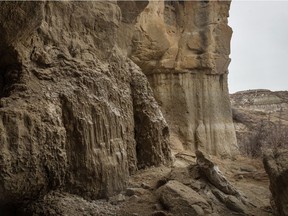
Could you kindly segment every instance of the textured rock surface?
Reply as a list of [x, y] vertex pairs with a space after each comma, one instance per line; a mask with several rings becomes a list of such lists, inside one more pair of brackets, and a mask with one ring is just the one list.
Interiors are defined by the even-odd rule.
[[288, 125], [288, 91], [273, 91], [262, 89], [258, 89], [256, 90], [250, 90], [237, 92], [230, 95], [231, 105], [232, 105], [234, 122], [236, 127], [236, 132], [241, 133], [241, 128], [245, 133], [245, 127], [250, 129], [257, 123], [261, 120], [268, 120], [276, 123], [280, 120], [283, 125]]
[[160, 203], [162, 203], [163, 207], [174, 215], [185, 215], [187, 214], [196, 215], [248, 215], [253, 214], [258, 215], [255, 204], [255, 200], [249, 198], [243, 194], [235, 184], [238, 184], [234, 181], [230, 181], [231, 179], [226, 178], [227, 170], [231, 171], [230, 167], [225, 167], [227, 161], [222, 164], [221, 170], [226, 169], [225, 174], [221, 172], [215, 162], [205, 157], [202, 152], [196, 151], [197, 161], [195, 164], [192, 160], [190, 165], [182, 167], [175, 166], [170, 173], [161, 179], [158, 183], [159, 188], [156, 192], [158, 195]]
[[247, 201], [246, 200], [236, 188], [228, 181], [224, 175], [214, 163], [206, 157], [205, 157], [203, 153], [199, 151], [196, 151], [197, 161], [197, 166], [201, 175], [205, 177], [214, 187], [210, 188], [215, 197], [221, 202], [229, 209], [236, 212], [239, 212], [247, 214], [247, 209], [246, 211], [247, 206], [249, 206]]
[[169, 126], [172, 133], [171, 142], [181, 142], [184, 148], [192, 150], [199, 149], [212, 154], [226, 156], [237, 153], [235, 135], [232, 120], [227, 85], [231, 30], [227, 24], [229, 2], [155, 1], [135, 1], [119, 2], [115, 1], [75, 2], [70, 1], [56, 2], [0, 2], [0, 184], [0, 205], [14, 204], [37, 199], [41, 200], [48, 192], [58, 189], [87, 198], [95, 198], [111, 196], [125, 188], [129, 174], [134, 173], [137, 169], [171, 162], [171, 155], [169, 143]]
[[135, 34], [124, 34], [127, 38], [132, 37], [131, 48], [128, 53], [133, 61], [138, 64], [147, 76], [152, 87], [156, 98], [171, 129], [173, 142], [181, 142], [184, 148], [193, 150], [198, 149], [217, 155], [229, 155], [237, 153], [236, 139], [232, 119], [227, 84], [227, 70], [230, 60], [228, 56], [230, 52], [230, 41], [232, 30], [227, 24], [227, 20], [230, 2], [224, 1], [151, 1], [139, 17], [136, 24]]
[[[286, 112], [285, 112], [288, 108], [288, 92], [286, 91], [272, 91], [265, 89], [257, 89], [255, 90], [250, 90], [237, 92], [235, 93], [230, 95], [231, 101], [232, 106], [236, 108], [262, 112], [266, 113], [270, 113], [272, 115], [276, 116], [278, 112], [282, 109], [283, 113], [283, 115], [286, 114]], [[287, 118], [286, 116], [282, 116], [284, 121]]]
[[275, 205], [277, 213], [277, 215], [284, 216], [288, 215], [288, 184], [287, 180], [288, 176], [288, 150], [281, 150], [277, 151], [277, 150], [273, 152], [267, 152], [263, 160], [265, 169], [269, 176], [270, 180], [270, 189], [272, 193], [273, 198], [273, 202]]
[[71, 216], [87, 215], [96, 216], [115, 216], [117, 211], [119, 207], [109, 203], [104, 200], [90, 201], [85, 200], [78, 196], [72, 194], [56, 192], [50, 192], [41, 199], [37, 201], [27, 205], [19, 212], [16, 212], [20, 215], [28, 216], [32, 215], [63, 216], [67, 215]]
[[[249, 143], [249, 138], [259, 134], [259, 137], [254, 138], [260, 142], [267, 146], [265, 147], [273, 148], [273, 146], [278, 147], [285, 147], [287, 145], [288, 129], [288, 91], [273, 91], [262, 89], [257, 89], [255, 90], [250, 90], [238, 92], [230, 95], [234, 125], [235, 127], [238, 143], [241, 151], [253, 155], [253, 149], [249, 149], [245, 150], [245, 146]], [[254, 147], [256, 144], [254, 140]]]
[[122, 54], [117, 47], [116, 40], [121, 11], [115, 2], [16, 2], [1, 2], [0, 13], [0, 22], [1, 36], [0, 40], [1, 56], [0, 68], [1, 72], [0, 145], [0, 203], [16, 202], [25, 199], [33, 199], [57, 188], [63, 188], [67, 191], [91, 198], [108, 196], [124, 188], [129, 174], [137, 170], [137, 164], [142, 167], [165, 163], [170, 161], [170, 152], [168, 143], [169, 131], [166, 123], [153, 96], [147, 80], [139, 68]]
[[161, 203], [170, 211], [175, 215], [202, 215], [206, 215], [212, 212], [211, 208], [205, 199], [202, 197], [196, 192], [189, 187], [177, 181], [173, 180], [171, 180], [166, 184], [158, 189], [157, 193], [159, 194], [159, 198]]
[[210, 183], [211, 183], [217, 188], [226, 194], [240, 196], [239, 192], [231, 184], [225, 177], [221, 172], [217, 166], [211, 161], [204, 156], [202, 152], [198, 151], [196, 151], [197, 160], [197, 164], [201, 173], [207, 178]]

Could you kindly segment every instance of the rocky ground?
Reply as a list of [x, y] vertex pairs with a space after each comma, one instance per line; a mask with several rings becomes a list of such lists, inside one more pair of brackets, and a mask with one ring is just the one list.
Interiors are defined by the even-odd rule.
[[[237, 157], [237, 145], [228, 92], [227, 80], [232, 29], [228, 25], [230, 1], [125, 1], [87, 1], [83, 2], [69, 1], [9, 2], [4, 0], [0, 4], [0, 207], [0, 215], [45, 215], [49, 216], [112, 215], [260, 215], [270, 215], [268, 181], [260, 161]], [[182, 149], [199, 150], [219, 157], [208, 157], [197, 151], [197, 156]], [[172, 158], [170, 147], [171, 142], [176, 150]], [[248, 127], [245, 122], [238, 119], [239, 126]], [[272, 100], [266, 91], [267, 95], [268, 101]]]
[[[126, 189], [117, 195], [100, 200], [86, 200], [78, 196], [60, 191], [53, 191], [31, 204], [24, 206], [20, 212], [14, 209], [14, 213], [19, 215], [106, 215], [130, 216], [201, 215], [247, 215], [264, 216], [273, 215], [271, 204], [271, 193], [269, 189], [269, 179], [263, 167], [262, 158], [254, 159], [243, 156], [238, 156], [228, 159], [205, 155], [202, 159], [199, 155], [183, 149], [182, 145], [173, 141], [173, 163], [172, 167], [166, 166], [154, 167], [140, 170], [130, 177]], [[235, 93], [231, 98], [234, 120], [239, 142], [239, 133], [245, 136], [250, 133], [261, 120], [277, 123], [280, 117], [284, 126], [287, 122], [287, 92], [273, 92], [266, 90], [258, 90]], [[287, 211], [281, 207], [281, 202], [287, 198], [278, 191], [286, 188], [286, 182], [281, 180], [281, 173], [277, 166], [280, 156], [272, 151], [265, 159], [266, 169], [273, 181], [273, 192], [278, 204], [280, 211]], [[11, 209], [8, 210], [6, 215], [11, 215]]]
[[127, 189], [119, 194], [104, 200], [90, 201], [85, 200], [77, 196], [65, 193], [59, 191], [48, 194], [43, 199], [36, 202], [25, 207], [22, 215], [42, 215], [104, 215], [133, 216], [198, 215], [232, 215], [246, 215], [265, 216], [272, 215], [272, 210], [270, 206], [270, 200], [269, 181], [264, 169], [261, 161], [239, 156], [232, 159], [219, 159], [215, 157], [205, 156], [208, 158], [196, 159], [200, 156], [187, 151], [174, 153], [175, 159], [172, 167], [159, 166], [139, 171], [130, 178]]
[[[185, 212], [185, 208], [177, 209], [177, 205], [184, 205], [186, 197], [195, 197], [190, 200], [192, 207], [202, 202], [197, 199], [200, 197], [206, 201], [211, 208], [209, 213], [204, 213], [198, 212], [194, 215], [253, 215], [257, 216], [272, 215], [272, 211], [270, 205], [270, 200], [269, 181], [267, 175], [264, 170], [261, 160], [255, 160], [247, 158], [241, 156], [237, 157], [232, 160], [221, 160], [210, 156], [210, 160], [215, 162], [221, 171], [228, 180], [236, 189], [246, 201], [244, 205], [239, 202], [239, 208], [234, 206], [232, 207], [222, 202], [214, 195], [213, 190], [209, 189], [211, 183], [206, 184], [205, 177], [193, 173], [191, 169], [196, 163], [196, 157], [193, 153], [185, 152], [180, 152], [175, 155], [175, 159], [173, 167], [169, 168], [165, 167], [157, 167], [138, 172], [136, 175], [132, 176], [129, 183], [129, 187], [123, 195], [118, 195], [118, 205], [117, 215], [148, 215], [192, 215]], [[159, 196], [159, 192], [165, 185], [157, 189], [163, 183], [169, 184], [169, 190], [165, 191], [166, 195], [173, 191], [174, 199], [163, 200]], [[186, 194], [181, 194], [181, 189], [184, 189]]]

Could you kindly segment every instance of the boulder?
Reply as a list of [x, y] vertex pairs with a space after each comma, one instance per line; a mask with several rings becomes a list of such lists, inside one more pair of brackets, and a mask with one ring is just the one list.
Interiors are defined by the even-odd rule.
[[201, 174], [205, 176], [209, 181], [212, 184], [221, 191], [228, 195], [233, 195], [240, 196], [240, 194], [234, 186], [227, 180], [223, 174], [215, 164], [204, 156], [204, 155], [200, 150], [196, 151], [197, 160], [197, 164], [199, 167]]
[[172, 212], [174, 216], [191, 215], [206, 215], [211, 213], [211, 208], [207, 201], [195, 191], [189, 187], [175, 180], [171, 180], [166, 184], [160, 187], [157, 191], [158, 196], [161, 203], [166, 209]]
[[287, 149], [285, 150], [277, 150], [273, 152], [271, 151], [266, 152], [263, 159], [264, 167], [269, 177], [270, 181], [270, 188], [272, 195], [273, 198], [272, 203], [274, 203], [272, 206], [275, 204], [277, 215], [282, 216], [287, 216], [288, 214], [288, 180], [287, 182], [288, 176], [288, 151]]

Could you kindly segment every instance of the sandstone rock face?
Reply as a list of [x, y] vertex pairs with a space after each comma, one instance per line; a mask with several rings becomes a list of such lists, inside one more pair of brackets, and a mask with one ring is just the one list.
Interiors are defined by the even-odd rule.
[[121, 17], [121, 11], [115, 2], [71, 2], [0, 2], [0, 27], [1, 31], [0, 46], [1, 95], [0, 122], [0, 200], [1, 204], [10, 203], [37, 198], [54, 189], [63, 188], [69, 192], [92, 198], [105, 197], [123, 189], [129, 174], [137, 170], [137, 164], [141, 167], [163, 164], [170, 161], [170, 149], [168, 144], [169, 132], [166, 122], [153, 96], [152, 91], [145, 76], [140, 69], [121, 52], [116, 43], [117, 31]]
[[173, 180], [171, 180], [166, 184], [158, 189], [159, 198], [162, 204], [163, 205], [167, 208], [174, 214], [172, 215], [196, 215], [194, 216], [202, 215], [206, 215], [211, 213], [212, 212], [211, 208], [205, 199], [202, 197], [196, 192], [189, 187], [177, 181]]
[[199, 151], [196, 151], [197, 160], [197, 164], [199, 168], [201, 173], [205, 176], [206, 176], [210, 183], [211, 183], [218, 189], [225, 193], [225, 194], [238, 196], [240, 195], [238, 191], [233, 187], [221, 172], [217, 166], [211, 161], [206, 158], [205, 157], [203, 153]]
[[156, 191], [159, 201], [167, 211], [171, 212], [174, 215], [240, 215], [252, 215], [256, 206], [250, 202], [244, 194], [227, 179], [216, 164], [201, 152], [197, 150], [196, 154], [197, 158], [196, 164], [192, 162], [190, 165], [182, 167], [175, 166], [168, 175], [164, 176], [160, 181], [159, 179], [157, 186], [159, 187]]
[[[234, 124], [239, 147], [242, 153], [250, 154], [252, 156], [259, 155], [258, 148], [253, 154], [253, 148], [249, 150], [249, 138], [252, 142], [252, 147], [257, 145], [256, 142], [257, 142], [266, 148], [282, 147], [282, 148], [287, 146], [288, 128], [288, 91], [272, 91], [264, 89], [257, 89], [255, 90], [240, 91], [230, 95], [232, 110]], [[253, 141], [253, 136], [255, 137], [255, 141]], [[244, 149], [248, 147], [248, 149]]]
[[277, 215], [284, 216], [288, 215], [288, 184], [287, 180], [288, 176], [288, 150], [281, 150], [277, 151], [277, 150], [274, 152], [267, 152], [263, 160], [265, 169], [269, 176], [270, 180], [270, 189], [272, 193], [273, 199], [273, 203], [274, 203], [276, 207]]
[[16, 209], [18, 215], [28, 216], [31, 215], [63, 216], [67, 215], [72, 216], [80, 216], [84, 215], [99, 216], [116, 216], [117, 207], [114, 205], [108, 203], [103, 200], [93, 200], [88, 201], [76, 195], [65, 193], [61, 193], [57, 191], [54, 191], [49, 193], [42, 198], [33, 203], [29, 204], [22, 209]]
[[[287, 113], [285, 112], [288, 108], [288, 95], [287, 91], [272, 91], [265, 89], [257, 89], [255, 90], [250, 90], [237, 92], [233, 94], [230, 95], [231, 101], [232, 106], [236, 108], [249, 110], [254, 111], [261, 111], [265, 113], [270, 113], [273, 117], [273, 114], [278, 113], [282, 108], [283, 114]], [[285, 116], [281, 116], [285, 119], [282, 120], [286, 120], [286, 114]]]
[[180, 141], [186, 149], [199, 149], [212, 154], [227, 156], [236, 153], [236, 142], [230, 107], [227, 85], [231, 30], [227, 24], [229, 2], [151, 1], [114, 1], [76, 2], [72, 1], [54, 2], [0, 2], [0, 197], [0, 205], [15, 204], [44, 197], [49, 191], [59, 189], [66, 192], [89, 198], [95, 198], [111, 196], [125, 187], [128, 176], [139, 168], [170, 163], [171, 159], [168, 131], [172, 131], [171, 141]]
[[171, 137], [173, 141], [181, 142], [184, 148], [193, 150], [200, 149], [211, 154], [220, 155], [231, 155], [237, 152], [236, 139], [232, 119], [227, 84], [228, 64], [229, 66], [230, 41], [232, 30], [227, 24], [227, 20], [230, 2], [224, 1], [164, 1], [151, 1], [139, 17], [135, 25], [136, 29], [134, 33], [119, 33], [124, 38], [131, 38], [132, 43], [125, 43], [129, 48], [127, 53], [135, 63], [139, 65], [148, 78], [156, 98], [171, 129]]

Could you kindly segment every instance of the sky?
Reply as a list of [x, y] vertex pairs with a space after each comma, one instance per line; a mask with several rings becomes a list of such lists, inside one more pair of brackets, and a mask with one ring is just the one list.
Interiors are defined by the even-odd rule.
[[233, 30], [233, 34], [231, 44], [231, 54], [230, 56], [232, 60], [229, 67], [229, 73], [228, 80], [230, 94], [242, 90], [255, 89], [288, 90], [288, 1], [248, 1], [232, 0], [230, 11], [229, 24]]

